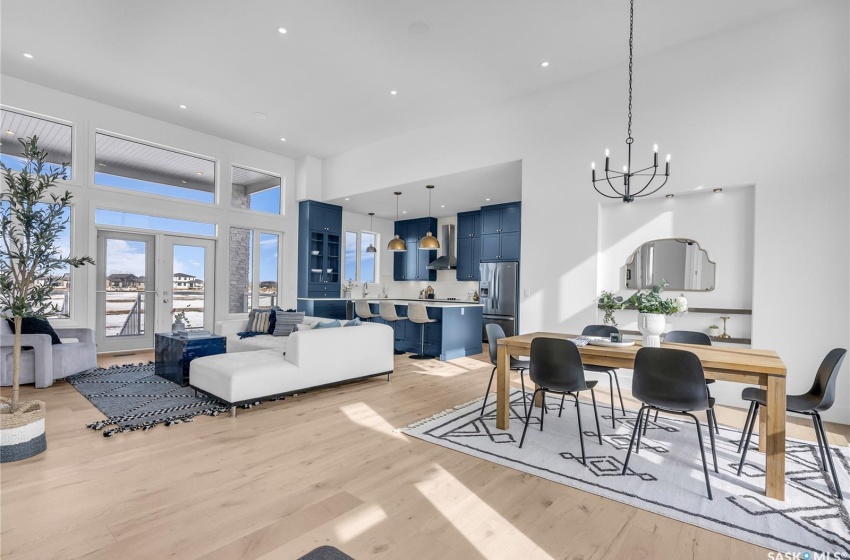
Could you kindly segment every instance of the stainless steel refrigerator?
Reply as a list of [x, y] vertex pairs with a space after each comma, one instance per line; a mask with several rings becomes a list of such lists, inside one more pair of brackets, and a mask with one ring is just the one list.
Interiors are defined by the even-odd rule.
[[[505, 332], [506, 336], [512, 336], [518, 333], [519, 280], [518, 275], [519, 262], [514, 262], [480, 263], [480, 276], [479, 293], [480, 301], [483, 305], [483, 324], [496, 323], [501, 325]], [[485, 327], [483, 334], [483, 341], [487, 340]]]

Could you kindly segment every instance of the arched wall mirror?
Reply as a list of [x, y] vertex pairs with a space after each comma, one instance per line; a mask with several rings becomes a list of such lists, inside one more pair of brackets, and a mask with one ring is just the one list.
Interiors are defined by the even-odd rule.
[[644, 243], [638, 247], [626, 262], [625, 283], [626, 288], [635, 289], [646, 289], [658, 284], [664, 279], [668, 283], [667, 290], [697, 291], [710, 291], [715, 289], [715, 280], [716, 264], [709, 259], [706, 251], [694, 240], [681, 238], [669, 238], [652, 240]]

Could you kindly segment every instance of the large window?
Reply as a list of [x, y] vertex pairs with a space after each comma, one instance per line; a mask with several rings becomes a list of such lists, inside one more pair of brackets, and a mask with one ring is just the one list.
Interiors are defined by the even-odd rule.
[[215, 164], [213, 160], [118, 137], [109, 134], [97, 132], [96, 136], [95, 159], [95, 184], [151, 194], [208, 203], [215, 203]]
[[273, 307], [279, 303], [279, 292], [280, 234], [256, 231], [252, 229], [231, 227], [229, 242], [230, 251], [229, 268], [229, 297], [228, 309], [230, 313], [245, 313], [256, 307], [262, 309]]
[[345, 238], [345, 279], [349, 281], [366, 282], [372, 283], [377, 282], [378, 276], [377, 266], [378, 266], [377, 252], [368, 252], [370, 246], [377, 247], [378, 242], [377, 235], [372, 232], [360, 232], [346, 231]]
[[281, 214], [281, 178], [273, 175], [236, 166], [232, 167], [232, 181], [231, 204], [234, 207], [275, 214]]
[[100, 225], [106, 225], [167, 232], [209, 236], [216, 236], [216, 224], [210, 223], [162, 217], [127, 212], [102, 209], [95, 209], [95, 224]]
[[66, 170], [66, 179], [71, 179], [72, 143], [72, 127], [68, 124], [28, 115], [8, 109], [0, 109], [0, 118], [2, 125], [0, 132], [0, 160], [8, 167], [14, 170], [22, 170], [23, 162], [19, 156], [22, 151], [22, 146], [18, 139], [26, 139], [33, 136], [38, 136], [38, 147], [47, 152], [47, 167], [46, 171], [50, 172], [60, 169], [62, 163], [68, 163]]

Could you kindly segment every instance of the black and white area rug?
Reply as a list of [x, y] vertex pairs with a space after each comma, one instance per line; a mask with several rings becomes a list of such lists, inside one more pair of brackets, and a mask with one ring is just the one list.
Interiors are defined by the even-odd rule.
[[582, 464], [575, 406], [568, 398], [559, 419], [560, 397], [547, 396], [544, 430], [540, 432], [539, 409], [534, 409], [522, 450], [518, 447], [524, 423], [521, 391], [512, 390], [510, 430], [497, 430], [495, 423], [495, 399], [491, 398], [484, 417], [480, 417], [481, 399], [408, 426], [401, 431], [411, 436], [515, 469], [768, 548], [773, 551], [828, 552], [850, 557], [850, 499], [850, 455], [847, 448], [831, 446], [845, 499], [839, 501], [830, 490], [832, 483], [827, 473], [821, 470], [817, 444], [788, 438], [786, 448], [786, 501], [778, 501], [764, 497], [765, 473], [764, 456], [753, 441], [741, 477], [737, 477], [739, 430], [722, 427], [716, 441], [719, 473], [714, 473], [705, 418], [701, 420], [714, 500], [708, 500], [695, 426], [691, 419], [659, 416], [658, 422], [651, 422], [638, 454], [632, 453], [627, 475], [621, 473], [637, 412], [628, 410], [626, 419], [617, 411], [616, 428], [611, 427], [610, 408], [598, 404], [603, 445], [598, 443], [592, 405], [582, 401], [580, 408], [588, 466]]
[[154, 363], [93, 369], [65, 378], [108, 418], [86, 425], [96, 430], [103, 430], [104, 437], [109, 437], [117, 433], [141, 429], [147, 430], [162, 422], [168, 425], [188, 421], [198, 414], [216, 415], [229, 409], [214, 399], [202, 396], [196, 397], [193, 389], [181, 386], [154, 374]]

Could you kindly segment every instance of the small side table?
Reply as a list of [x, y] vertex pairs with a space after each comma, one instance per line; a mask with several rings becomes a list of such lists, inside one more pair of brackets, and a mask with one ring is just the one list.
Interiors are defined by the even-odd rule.
[[200, 338], [184, 338], [171, 333], [155, 333], [155, 374], [183, 386], [188, 385], [189, 381], [190, 364], [192, 360], [199, 357], [226, 353], [226, 337], [218, 335], [212, 335]]

